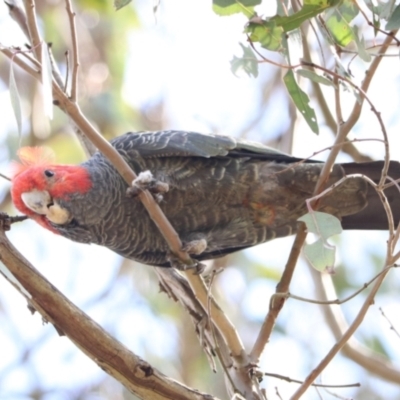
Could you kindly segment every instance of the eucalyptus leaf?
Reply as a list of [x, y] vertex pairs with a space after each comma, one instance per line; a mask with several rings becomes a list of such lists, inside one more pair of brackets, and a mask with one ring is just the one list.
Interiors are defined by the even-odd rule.
[[350, 23], [358, 14], [359, 10], [356, 4], [351, 0], [343, 0], [338, 7], [332, 8], [327, 11], [325, 15], [325, 24], [337, 44], [343, 47], [347, 46], [352, 40], [355, 40], [355, 37], [352, 26], [351, 28]]
[[342, 229], [341, 224], [339, 219], [332, 215], [327, 213], [317, 211], [313, 211], [304, 215], [298, 219], [306, 224], [308, 232], [316, 234], [320, 236], [325, 240], [334, 235], [342, 233]]
[[374, 20], [377, 19], [378, 21], [381, 17], [381, 19], [388, 20], [392, 14], [395, 7], [396, 0], [390, 0], [386, 2], [380, 2], [378, 3], [374, 1], [369, 0], [365, 0], [365, 3], [370, 10], [374, 15], [375, 16]]
[[129, 4], [132, 0], [114, 0], [114, 6], [117, 11], [122, 8]]
[[387, 2], [378, 3], [378, 15], [383, 19], [389, 20], [396, 6], [396, 0], [390, 0]]
[[335, 261], [335, 254], [336, 248], [328, 242], [328, 238], [334, 235], [339, 234], [342, 232], [341, 224], [338, 218], [326, 213], [316, 211], [312, 211], [304, 215], [298, 219], [306, 224], [308, 232], [313, 233], [319, 237], [314, 243], [304, 245], [304, 254], [314, 268], [320, 271], [332, 272]]
[[361, 40], [359, 37], [358, 34], [358, 28], [356, 27], [355, 26], [353, 30], [354, 32], [354, 36], [355, 42], [357, 46], [358, 52], [358, 54], [362, 60], [366, 62], [370, 62], [371, 60], [371, 56], [368, 52], [365, 47], [365, 42], [363, 36], [361, 36]]
[[326, 245], [322, 239], [318, 239], [317, 241], [311, 244], [306, 244], [304, 247], [304, 254], [307, 259], [313, 267], [317, 270], [321, 272], [328, 272], [332, 271], [335, 263], [335, 248]]
[[296, 69], [296, 74], [311, 80], [316, 83], [323, 84], [327, 86], [331, 86], [335, 87], [335, 84], [330, 80], [318, 74], [313, 71], [304, 69], [298, 69], [297, 71]]
[[301, 89], [295, 79], [293, 71], [289, 70], [284, 77], [284, 82], [289, 93], [294, 103], [303, 116], [313, 132], [317, 134], [319, 133], [319, 129], [316, 116], [314, 109], [309, 106], [309, 98], [305, 92]]
[[282, 27], [285, 33], [293, 30], [299, 28], [302, 23], [311, 19], [315, 17], [323, 12], [327, 9], [331, 7], [330, 1], [316, 1], [311, 0], [307, 1], [304, 1], [304, 4], [300, 11], [288, 16], [276, 16], [270, 19], [274, 21], [276, 25]]
[[258, 61], [251, 47], [249, 46], [245, 46], [240, 43], [243, 51], [243, 56], [241, 57], [234, 56], [230, 63], [231, 63], [231, 70], [236, 77], [238, 72], [242, 71], [246, 73], [246, 74], [250, 76], [257, 77], [258, 75]]
[[261, 20], [261, 23], [250, 22], [246, 28], [245, 31], [250, 34], [250, 39], [254, 42], [260, 42], [261, 46], [267, 49], [272, 51], [276, 51], [280, 50], [282, 46], [282, 41], [284, 32], [283, 27], [277, 26], [275, 22], [271, 20], [267, 21]]
[[386, 30], [392, 30], [399, 29], [400, 27], [400, 5], [397, 5], [390, 17], [385, 27]]
[[213, 0], [213, 4], [212, 8], [215, 13], [222, 16], [226, 16], [231, 15], [237, 13], [242, 13], [250, 19], [254, 14], [254, 6], [261, 4], [261, 0]]

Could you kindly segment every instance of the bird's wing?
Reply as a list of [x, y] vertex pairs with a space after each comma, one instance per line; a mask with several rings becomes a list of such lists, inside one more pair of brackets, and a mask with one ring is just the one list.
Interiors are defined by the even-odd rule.
[[258, 143], [243, 140], [221, 135], [203, 134], [194, 132], [172, 131], [146, 132], [128, 133], [115, 139], [111, 142], [117, 149], [129, 153], [131, 157], [155, 158], [164, 157], [186, 157], [190, 156], [210, 158], [229, 155], [251, 157], [279, 161], [293, 162], [299, 160], [286, 154]]

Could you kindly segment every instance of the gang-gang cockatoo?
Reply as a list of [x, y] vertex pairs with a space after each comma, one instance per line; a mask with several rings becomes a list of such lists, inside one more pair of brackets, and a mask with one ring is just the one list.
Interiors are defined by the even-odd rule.
[[[110, 141], [137, 174], [144, 171], [151, 171], [154, 181], [163, 182], [168, 189], [163, 195], [160, 207], [178, 233], [183, 243], [196, 260], [211, 259], [279, 237], [290, 235], [296, 232], [299, 217], [307, 212], [305, 200], [311, 197], [323, 164], [315, 161], [304, 162], [259, 144], [223, 136], [177, 131], [129, 133]], [[128, 185], [105, 157], [98, 152], [80, 165], [58, 165], [46, 155], [46, 151], [39, 148], [22, 148], [19, 153], [21, 163], [16, 166], [12, 182], [12, 199], [17, 209], [51, 231], [78, 242], [100, 244], [125, 257], [155, 266], [169, 266], [170, 253], [167, 244], [140, 201], [127, 195]], [[319, 209], [341, 218], [344, 229], [387, 229], [387, 219], [374, 189], [359, 177], [349, 179], [334, 189], [319, 202]], [[364, 174], [376, 181], [380, 178], [383, 162], [338, 164], [333, 167], [328, 186], [348, 174]], [[392, 162], [390, 171], [399, 178], [399, 164]], [[389, 194], [391, 203], [399, 203], [397, 190]], [[399, 206], [394, 216], [398, 221]]]

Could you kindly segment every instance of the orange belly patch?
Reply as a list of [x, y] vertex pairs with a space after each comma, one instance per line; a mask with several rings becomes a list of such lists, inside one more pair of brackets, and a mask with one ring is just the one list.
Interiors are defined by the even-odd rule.
[[272, 225], [275, 219], [276, 215], [276, 211], [274, 207], [270, 205], [256, 202], [251, 202], [250, 201], [249, 206], [254, 212], [255, 222], [259, 224], [268, 226]]

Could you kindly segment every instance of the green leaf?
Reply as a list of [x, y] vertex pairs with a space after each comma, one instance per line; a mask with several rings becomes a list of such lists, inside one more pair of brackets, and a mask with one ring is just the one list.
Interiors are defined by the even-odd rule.
[[[334, 56], [337, 73], [344, 78], [346, 78], [350, 80], [352, 79], [352, 75], [349, 73], [344, 65], [341, 60], [340, 57]], [[348, 89], [349, 84], [344, 81], [341, 82], [341, 83], [345, 89]]]
[[359, 10], [356, 4], [351, 0], [343, 0], [340, 6], [335, 8], [330, 9], [326, 14], [326, 20], [325, 25], [329, 30], [337, 44], [343, 47], [347, 46], [355, 37], [353, 30], [350, 25], [350, 22], [359, 14]]
[[314, 72], [314, 71], [302, 69], [298, 69], [297, 71], [296, 69], [296, 74], [311, 80], [316, 83], [323, 84], [327, 86], [331, 86], [335, 87], [334, 83], [330, 80]]
[[130, 0], [114, 0], [114, 6], [117, 11], [120, 9], [124, 7], [132, 1]]
[[308, 213], [299, 218], [298, 220], [303, 222], [306, 224], [308, 232], [313, 233], [318, 235], [325, 240], [334, 235], [339, 234], [342, 232], [341, 224], [339, 219], [332, 215], [323, 212], [313, 211], [312, 213]]
[[[299, 28], [302, 23], [316, 16], [331, 7], [337, 4], [339, 0], [305, 0], [303, 6], [300, 11], [288, 16], [277, 15], [267, 20], [264, 20], [258, 17], [257, 19], [250, 20], [248, 25], [245, 31], [250, 33], [250, 37], [253, 42], [260, 42], [263, 47], [269, 50], [274, 51], [280, 50], [282, 46], [282, 34]], [[234, 0], [225, 0], [229, 2]]]
[[400, 5], [397, 5], [390, 17], [385, 27], [386, 30], [394, 30], [400, 28]]
[[22, 130], [22, 120], [21, 103], [17, 85], [15, 80], [13, 68], [13, 64], [12, 63], [10, 67], [9, 86], [9, 90], [11, 102], [14, 114], [16, 118], [18, 130], [19, 137], [21, 138]]
[[331, 236], [342, 233], [342, 228], [340, 222], [337, 218], [329, 214], [321, 212], [314, 212], [314, 211], [304, 215], [298, 219], [306, 224], [308, 232], [316, 234], [319, 237], [315, 243], [304, 245], [304, 254], [314, 268], [320, 271], [332, 272], [335, 261], [335, 246], [331, 245], [327, 240]]
[[289, 16], [276, 16], [270, 19], [275, 22], [277, 26], [281, 26], [285, 33], [295, 29], [299, 28], [302, 23], [316, 16], [332, 6], [331, 5], [330, 2], [325, 0], [319, 1], [307, 0], [309, 1], [304, 1], [304, 4], [301, 10]]
[[395, 7], [396, 0], [390, 0], [386, 2], [381, 2], [377, 3], [374, 1], [369, 0], [365, 0], [365, 3], [374, 15], [374, 21], [377, 20], [381, 19], [388, 20], [392, 14]]
[[284, 78], [284, 82], [289, 93], [294, 103], [303, 116], [313, 132], [317, 134], [319, 133], [319, 129], [314, 109], [309, 106], [309, 98], [306, 93], [301, 90], [295, 79], [293, 71], [289, 70]]
[[319, 271], [324, 272], [332, 272], [335, 262], [335, 247], [325, 244], [322, 239], [318, 239], [317, 241], [311, 244], [306, 244], [304, 247], [304, 254], [307, 259], [314, 268]]
[[247, 47], [240, 43], [243, 51], [243, 57], [238, 57], [234, 56], [230, 63], [231, 63], [231, 70], [236, 77], [239, 71], [244, 71], [247, 75], [257, 77], [258, 75], [258, 61], [251, 47], [247, 45]]
[[217, 14], [223, 16], [231, 15], [237, 13], [242, 13], [250, 19], [254, 14], [254, 6], [261, 4], [261, 0], [213, 0], [213, 11]]
[[267, 49], [272, 51], [276, 51], [280, 50], [282, 42], [282, 36], [284, 32], [282, 27], [276, 26], [275, 22], [271, 21], [263, 21], [262, 24], [256, 23], [249, 23], [245, 30], [246, 32], [250, 33], [250, 39], [254, 42], [260, 42], [261, 46]]
[[363, 36], [361, 36], [361, 40], [358, 35], [358, 29], [356, 25], [353, 30], [354, 30], [354, 37], [356, 45], [358, 50], [358, 54], [362, 60], [366, 62], [370, 62], [371, 60], [371, 56], [368, 52], [365, 47], [365, 42]]
[[379, 32], [380, 26], [381, 25], [380, 22], [379, 16], [375, 13], [373, 11], [372, 16], [373, 14], [373, 20], [374, 34], [375, 38]]

